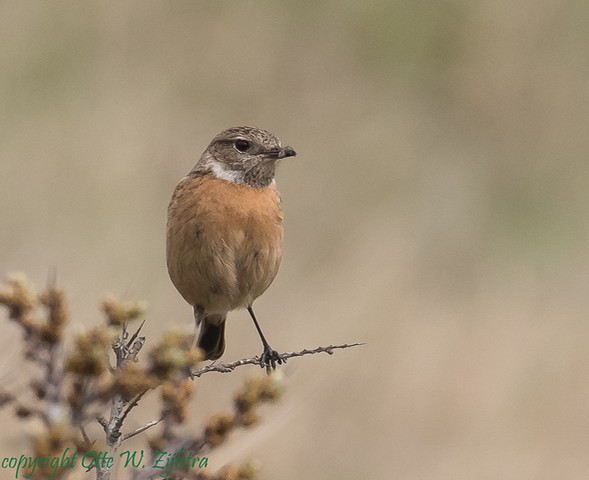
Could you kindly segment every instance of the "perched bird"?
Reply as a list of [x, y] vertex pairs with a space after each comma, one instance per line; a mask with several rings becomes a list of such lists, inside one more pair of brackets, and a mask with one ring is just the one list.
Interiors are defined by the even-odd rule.
[[281, 258], [283, 234], [281, 200], [275, 185], [275, 170], [279, 160], [297, 155], [291, 146], [282, 146], [280, 140], [270, 132], [255, 127], [241, 126], [227, 129], [215, 136], [194, 167], [176, 186], [168, 208], [167, 229], [167, 265], [171, 280], [182, 297], [193, 307], [196, 324], [201, 326], [196, 346], [202, 349], [207, 360], [219, 359], [225, 350], [224, 332], [227, 313], [235, 309], [247, 308], [264, 346], [259, 365], [271, 369], [284, 360], [266, 341], [251, 305], [270, 285], [277, 274]]

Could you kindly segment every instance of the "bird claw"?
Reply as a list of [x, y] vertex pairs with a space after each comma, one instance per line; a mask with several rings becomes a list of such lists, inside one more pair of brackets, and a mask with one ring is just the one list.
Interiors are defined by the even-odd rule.
[[260, 357], [259, 364], [261, 368], [266, 368], [266, 373], [270, 374], [272, 370], [276, 369], [277, 364], [282, 365], [280, 364], [286, 363], [286, 359], [284, 358], [276, 351], [267, 346], [264, 349]]

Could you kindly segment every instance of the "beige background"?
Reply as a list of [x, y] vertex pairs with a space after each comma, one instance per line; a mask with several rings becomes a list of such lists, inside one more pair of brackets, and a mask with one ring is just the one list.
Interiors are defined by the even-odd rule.
[[[149, 302], [147, 331], [152, 342], [169, 327], [191, 329], [191, 313], [168, 281], [164, 257], [164, 216], [171, 191], [215, 134], [232, 125], [251, 124], [272, 130], [300, 154], [281, 164], [278, 181], [287, 215], [284, 265], [271, 289], [257, 302], [257, 312], [273, 347], [283, 350], [354, 341], [368, 342], [363, 348], [291, 361], [284, 370], [288, 391], [281, 405], [264, 409], [264, 422], [258, 430], [237, 435], [213, 462], [259, 460], [263, 478], [385, 479], [585, 479], [589, 470], [589, 175], [587, 119], [589, 115], [589, 7], [586, 2], [466, 0], [386, 1], [139, 1], [117, 2], [0, 2], [0, 273], [23, 271], [42, 286], [53, 268], [68, 293], [76, 330], [99, 321], [98, 303], [105, 292]], [[209, 413], [231, 407], [230, 395], [255, 368], [202, 379], [193, 406], [193, 424], [200, 425]], [[225, 361], [260, 353], [259, 340], [244, 311], [230, 316]], [[13, 423], [11, 411], [1, 411], [0, 455], [23, 453], [33, 426]], [[22, 374], [17, 330], [9, 324], [0, 359], [3, 384], [11, 387]], [[155, 416], [147, 401], [141, 414], [148, 420]]]

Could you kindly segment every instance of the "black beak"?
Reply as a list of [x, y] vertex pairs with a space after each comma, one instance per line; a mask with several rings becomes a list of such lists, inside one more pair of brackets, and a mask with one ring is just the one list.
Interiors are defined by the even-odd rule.
[[279, 159], [283, 159], [283, 158], [296, 156], [296, 152], [293, 148], [289, 146], [285, 146], [278, 151], [278, 155], [277, 158]]

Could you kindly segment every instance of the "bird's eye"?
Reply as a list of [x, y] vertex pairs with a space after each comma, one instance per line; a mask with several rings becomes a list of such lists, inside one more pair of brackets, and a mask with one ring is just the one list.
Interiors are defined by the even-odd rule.
[[247, 151], [250, 147], [251, 146], [249, 141], [241, 139], [239, 139], [235, 141], [234, 145], [237, 150], [242, 153]]

